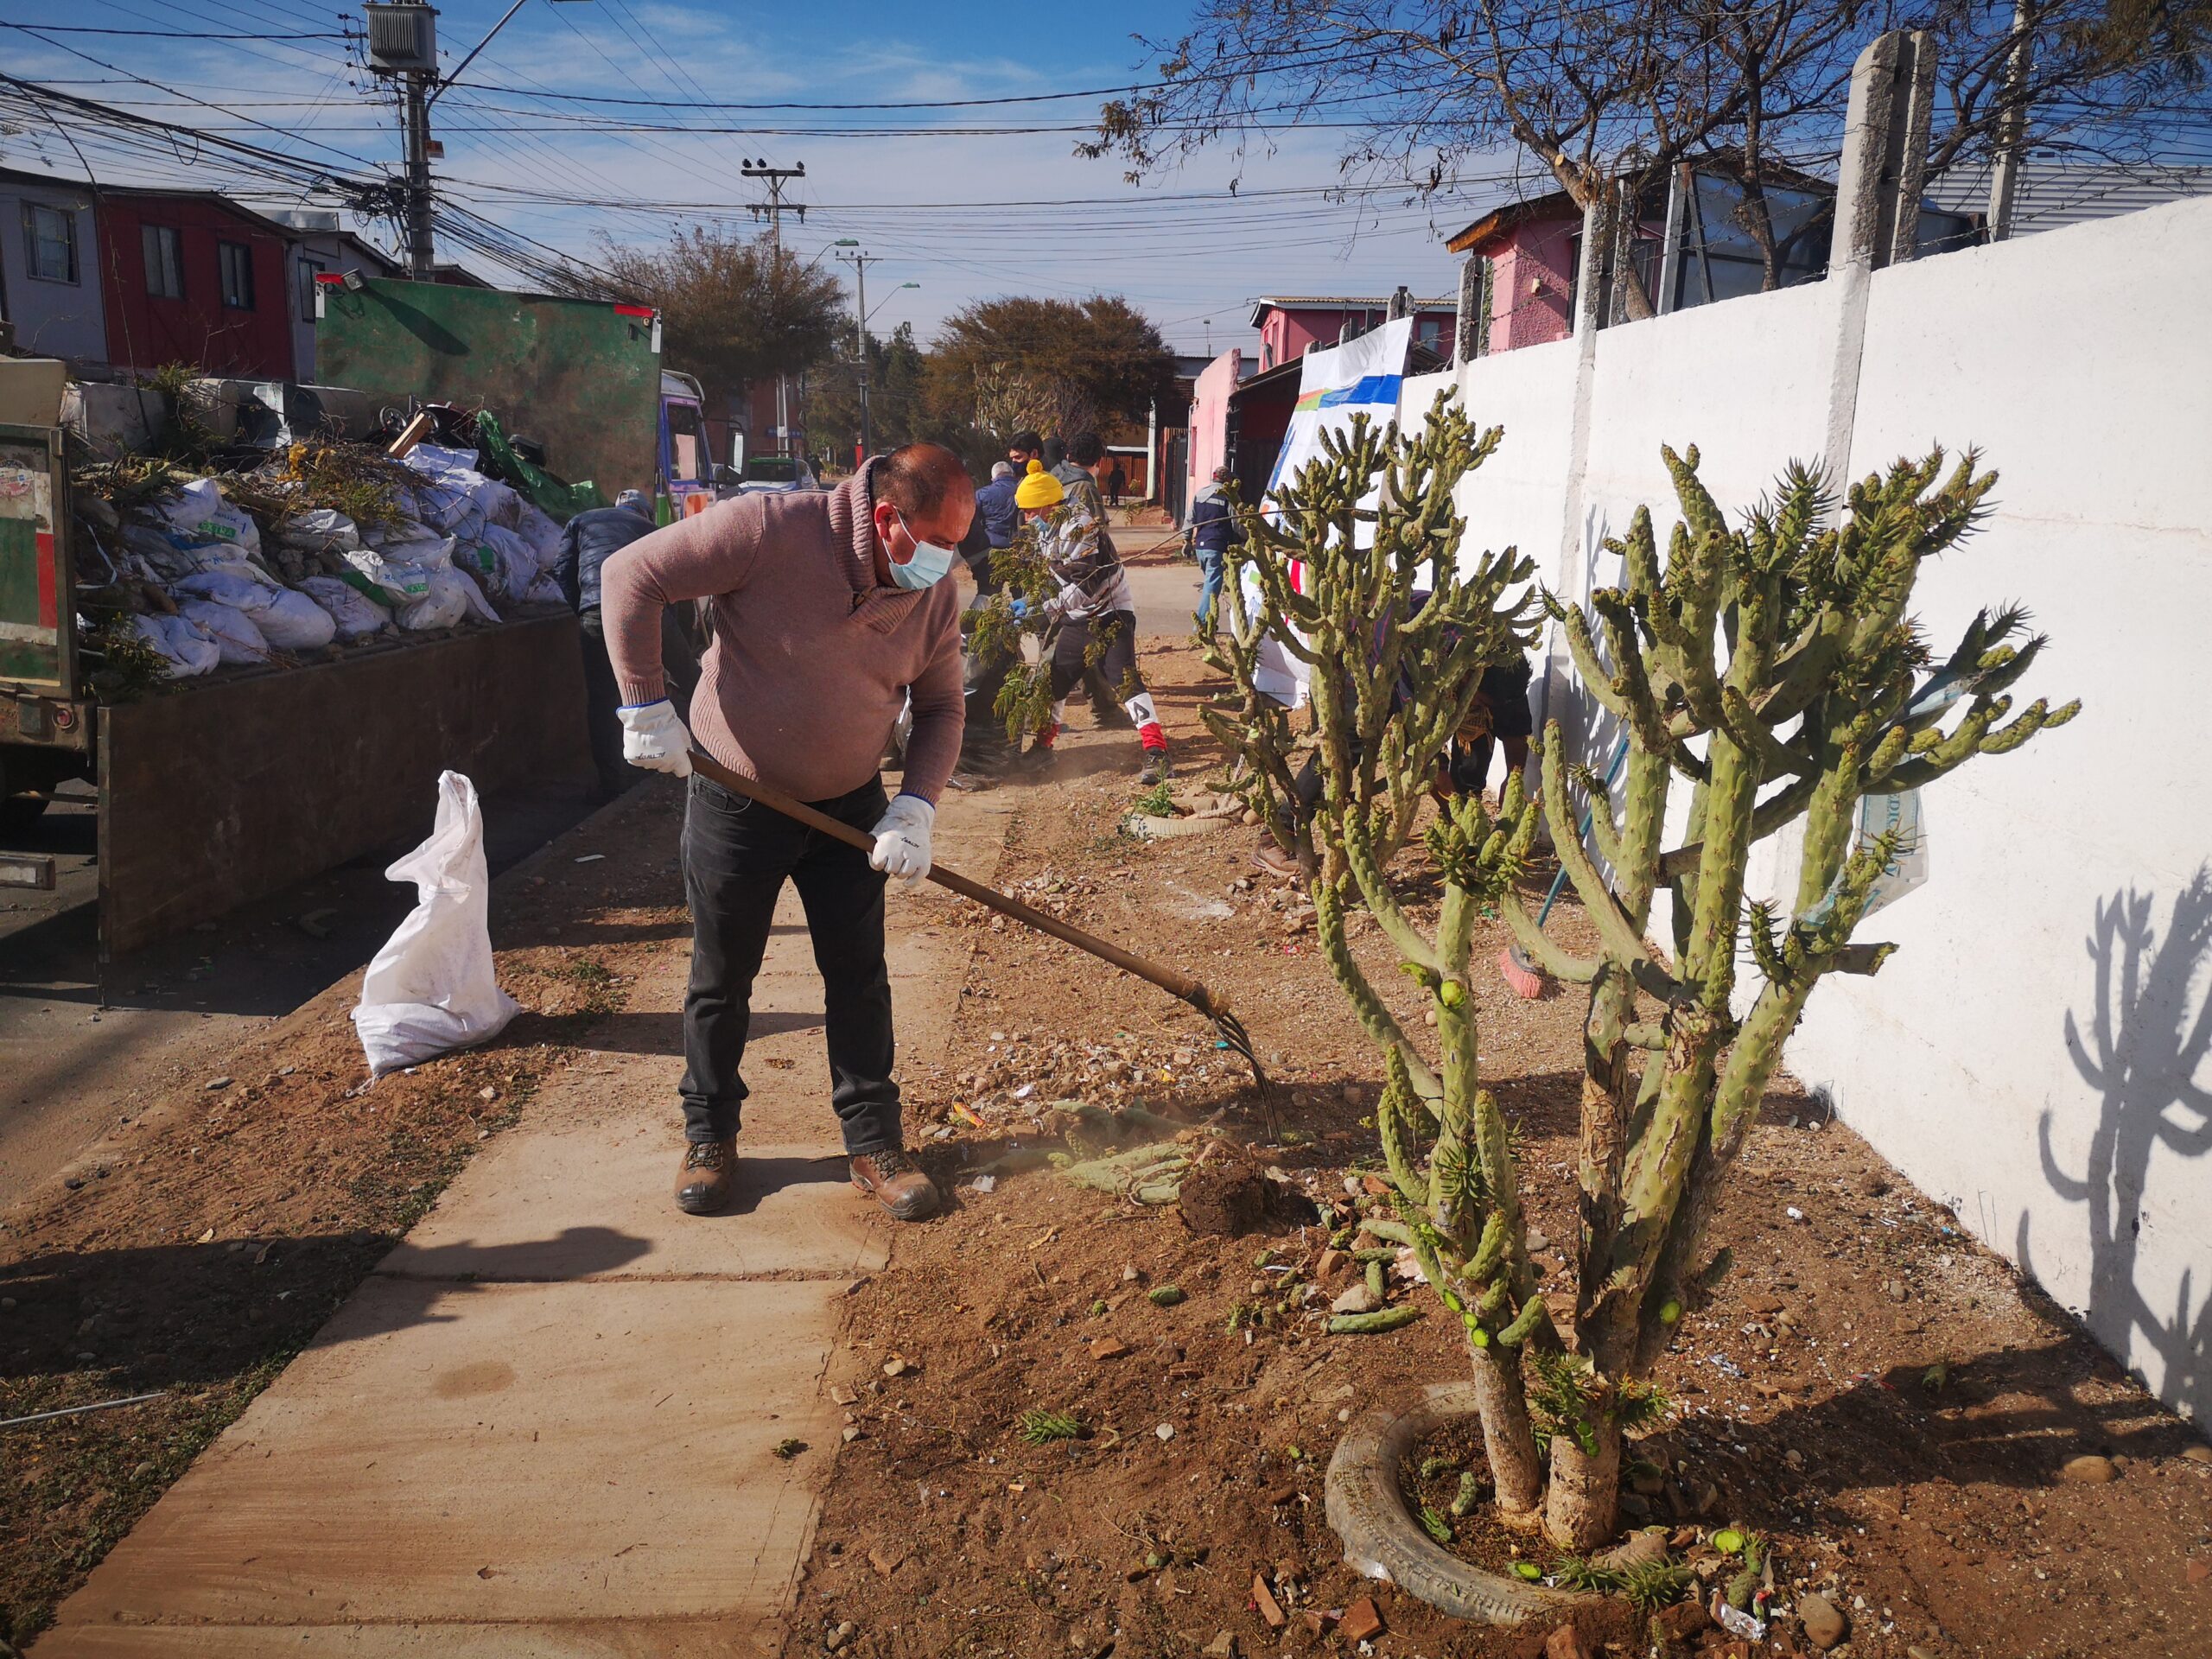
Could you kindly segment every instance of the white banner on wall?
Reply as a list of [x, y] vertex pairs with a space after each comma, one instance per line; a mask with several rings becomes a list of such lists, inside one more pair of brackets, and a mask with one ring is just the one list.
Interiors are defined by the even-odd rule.
[[[1274, 494], [1282, 482], [1323, 453], [1322, 434], [1348, 431], [1355, 417], [1363, 414], [1378, 426], [1395, 421], [1413, 324], [1409, 317], [1389, 321], [1370, 333], [1334, 348], [1309, 351], [1301, 360], [1300, 392], [1263, 497], [1263, 511], [1272, 510]], [[1271, 638], [1262, 642], [1255, 683], [1259, 690], [1295, 709], [1306, 696], [1306, 666]], [[1256, 582], [1248, 575], [1245, 579], [1246, 604], [1255, 607], [1261, 602]], [[1294, 561], [1291, 581], [1302, 590], [1303, 569]]]

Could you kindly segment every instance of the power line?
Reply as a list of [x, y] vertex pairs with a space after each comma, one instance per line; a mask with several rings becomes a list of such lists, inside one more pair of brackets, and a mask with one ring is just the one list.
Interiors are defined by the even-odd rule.
[[232, 41], [249, 41], [279, 43], [297, 40], [347, 40], [353, 38], [342, 31], [306, 32], [282, 35], [262, 33], [214, 33], [200, 31], [95, 28], [77, 26], [29, 25], [0, 20], [0, 27], [32, 33]]

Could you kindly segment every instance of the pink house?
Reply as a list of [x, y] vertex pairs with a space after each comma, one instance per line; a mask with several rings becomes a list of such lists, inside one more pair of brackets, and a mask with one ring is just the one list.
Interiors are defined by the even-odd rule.
[[1210, 480], [1214, 468], [1230, 463], [1227, 445], [1229, 401], [1243, 379], [1243, 353], [1234, 346], [1214, 359], [1193, 380], [1188, 420], [1188, 456], [1186, 501]]
[[[1389, 296], [1267, 296], [1255, 301], [1249, 323], [1261, 335], [1259, 369], [1262, 372], [1301, 358], [1310, 347], [1336, 346], [1340, 340], [1370, 332], [1387, 319], [1391, 303]], [[1414, 342], [1447, 362], [1452, 358], [1457, 316], [1457, 298], [1411, 300]]]
[[1483, 316], [1487, 330], [1469, 355], [1500, 352], [1567, 338], [1573, 332], [1571, 303], [1580, 251], [1582, 213], [1562, 192], [1499, 207], [1451, 238], [1446, 245], [1451, 252], [1489, 262], [1490, 274]]

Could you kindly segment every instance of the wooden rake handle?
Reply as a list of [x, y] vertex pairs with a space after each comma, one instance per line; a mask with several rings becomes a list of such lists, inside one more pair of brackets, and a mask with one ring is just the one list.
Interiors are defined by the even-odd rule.
[[[1214, 1001], [1202, 984], [1175, 970], [1134, 955], [1103, 939], [933, 861], [926, 879], [1040, 932], [1057, 938], [1162, 988], [1211, 1018], [1217, 1017]], [[762, 782], [741, 776], [694, 747], [689, 753], [694, 770], [721, 788], [760, 804], [866, 853], [874, 853], [874, 838], [785, 795]]]

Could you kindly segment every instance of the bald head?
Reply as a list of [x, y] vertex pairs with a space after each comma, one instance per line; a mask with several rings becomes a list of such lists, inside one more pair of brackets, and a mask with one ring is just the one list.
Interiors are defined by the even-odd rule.
[[940, 516], [951, 517], [944, 510], [965, 501], [966, 510], [959, 512], [959, 533], [964, 534], [969, 511], [972, 511], [974, 487], [959, 457], [944, 447], [926, 442], [910, 443], [892, 452], [879, 467], [874, 480], [877, 499], [892, 503], [911, 524], [934, 524]]
[[935, 443], [916, 442], [894, 450], [877, 466], [872, 476], [878, 582], [891, 582], [890, 566], [907, 564], [914, 556], [917, 544], [925, 543], [944, 549], [957, 549], [968, 534], [975, 512], [976, 492], [958, 456]]

